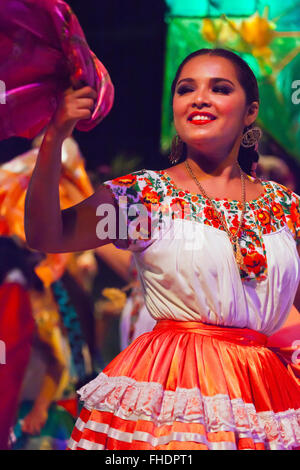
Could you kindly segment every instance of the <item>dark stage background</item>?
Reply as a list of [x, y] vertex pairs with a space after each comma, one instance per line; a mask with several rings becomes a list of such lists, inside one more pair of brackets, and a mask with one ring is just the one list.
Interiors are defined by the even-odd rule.
[[[86, 160], [86, 168], [91, 171], [103, 164], [108, 164], [121, 153], [125, 158], [140, 157], [140, 168], [145, 167], [156, 169], [168, 166], [166, 157], [160, 155], [160, 142], [161, 110], [166, 26], [164, 21], [165, 7], [163, 0], [148, 2], [137, 0], [110, 0], [106, 3], [99, 0], [71, 0], [67, 1], [77, 16], [86, 36], [89, 45], [108, 70], [115, 87], [115, 102], [110, 114], [92, 131], [86, 133], [75, 131], [74, 135]], [[0, 162], [5, 162], [29, 149], [32, 143], [26, 139], [12, 138], [0, 143]]]

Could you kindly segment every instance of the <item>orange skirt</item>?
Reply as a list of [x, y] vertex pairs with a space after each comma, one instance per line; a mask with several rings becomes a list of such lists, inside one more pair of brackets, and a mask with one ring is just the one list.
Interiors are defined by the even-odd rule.
[[164, 320], [158, 322], [153, 331], [142, 335], [123, 351], [91, 382], [78, 391], [84, 404], [69, 442], [69, 449], [104, 450], [223, 450], [261, 449], [279, 450], [300, 448], [300, 394], [299, 385], [276, 355], [266, 347], [267, 336], [249, 329], [227, 328], [195, 322], [182, 322]]

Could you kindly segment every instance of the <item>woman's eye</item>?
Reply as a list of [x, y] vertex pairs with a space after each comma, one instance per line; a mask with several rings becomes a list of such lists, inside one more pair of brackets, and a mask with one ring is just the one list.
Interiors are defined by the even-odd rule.
[[178, 88], [177, 93], [180, 95], [182, 95], [189, 92], [191, 92], [194, 90], [190, 87], [186, 86], [182, 86]]
[[231, 93], [232, 89], [231, 88], [227, 86], [223, 86], [217, 85], [218, 86], [214, 86], [213, 89], [214, 92], [219, 93], [226, 94], [226, 95]]

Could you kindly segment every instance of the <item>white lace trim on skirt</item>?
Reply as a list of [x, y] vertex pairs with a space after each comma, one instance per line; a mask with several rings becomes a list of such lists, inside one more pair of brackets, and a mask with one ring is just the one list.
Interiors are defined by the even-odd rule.
[[213, 396], [203, 396], [198, 388], [189, 389], [178, 388], [174, 391], [165, 391], [160, 383], [152, 382], [139, 382], [127, 377], [110, 377], [102, 373], [92, 381], [80, 389], [78, 393], [86, 408], [109, 412], [122, 419], [134, 421], [140, 419], [152, 421], [158, 426], [171, 424], [175, 421], [190, 423], [199, 423], [204, 425], [207, 432], [230, 431], [237, 432], [245, 437], [250, 437], [256, 442], [276, 442], [278, 448], [291, 448], [295, 446], [300, 446], [300, 410], [290, 409], [276, 413], [272, 411], [257, 412], [253, 403], [245, 403], [242, 398], [230, 399], [229, 395], [221, 394]]

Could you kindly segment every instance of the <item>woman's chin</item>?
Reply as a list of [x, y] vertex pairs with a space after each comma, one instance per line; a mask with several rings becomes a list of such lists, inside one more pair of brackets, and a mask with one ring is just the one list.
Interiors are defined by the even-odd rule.
[[198, 150], [198, 151], [211, 153], [215, 150], [220, 150], [220, 144], [219, 139], [215, 136], [207, 136], [203, 136], [195, 138], [196, 139], [191, 139], [187, 142], [187, 146], [191, 148], [191, 149]]

